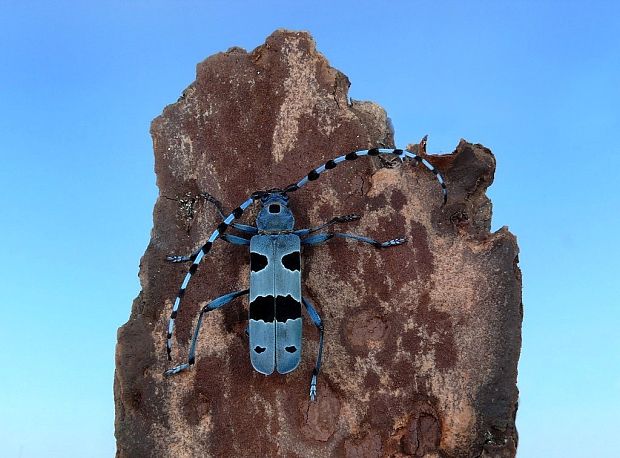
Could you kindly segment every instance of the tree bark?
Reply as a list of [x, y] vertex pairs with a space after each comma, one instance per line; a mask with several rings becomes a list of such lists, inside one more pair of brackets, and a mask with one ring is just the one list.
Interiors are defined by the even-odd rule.
[[[188, 255], [201, 246], [222, 219], [212, 205], [199, 196], [205, 191], [222, 201], [229, 212], [255, 191], [289, 185], [329, 159], [354, 150], [393, 146], [393, 133], [385, 110], [373, 103], [348, 100], [349, 79], [328, 64], [309, 34], [279, 30], [250, 53], [236, 47], [210, 57], [197, 66], [197, 80], [151, 124], [159, 196], [154, 209], [152, 237], [140, 265], [141, 294], [134, 300], [129, 321], [118, 330], [115, 382], [117, 457], [215, 456], [358, 457], [404, 456], [426, 457], [514, 457], [516, 448], [517, 366], [521, 341], [521, 280], [516, 239], [506, 228], [490, 233], [491, 203], [484, 193], [493, 180], [496, 159], [488, 148], [461, 140], [454, 153], [426, 158], [445, 175], [450, 199], [443, 207], [439, 184], [431, 172], [412, 163], [366, 157], [344, 164], [289, 196], [298, 228], [317, 225], [339, 215], [358, 213], [362, 219], [341, 229], [383, 240], [406, 236], [407, 244], [382, 250], [340, 239], [302, 252], [303, 294], [311, 299], [322, 315], [325, 327], [325, 350], [316, 403], [309, 400], [309, 383], [318, 345], [318, 332], [307, 317], [304, 322], [304, 346], [300, 368], [287, 375], [262, 376], [250, 367], [247, 333], [247, 299], [238, 300], [205, 316], [198, 345], [196, 364], [187, 372], [164, 378], [165, 369], [185, 361], [199, 309], [218, 295], [249, 287], [249, 249], [216, 241], [189, 284], [176, 320], [171, 364], [165, 356], [166, 331], [172, 305], [189, 265], [166, 262], [168, 254]], [[256, 208], [243, 214], [243, 223], [254, 224]]]

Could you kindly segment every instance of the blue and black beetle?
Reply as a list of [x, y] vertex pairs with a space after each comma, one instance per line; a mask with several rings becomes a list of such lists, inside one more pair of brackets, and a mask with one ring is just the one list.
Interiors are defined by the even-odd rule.
[[[171, 342], [175, 318], [189, 282], [203, 257], [209, 252], [215, 240], [219, 237], [232, 244], [250, 246], [250, 289], [231, 292], [215, 299], [202, 308], [191, 342], [187, 362], [165, 371], [165, 375], [177, 374], [194, 364], [196, 345], [202, 320], [205, 313], [219, 308], [236, 298], [249, 294], [250, 305], [248, 330], [250, 346], [250, 360], [255, 370], [267, 376], [275, 371], [281, 374], [289, 373], [297, 368], [301, 360], [302, 336], [302, 302], [320, 334], [319, 348], [315, 367], [312, 374], [310, 390], [311, 401], [316, 399], [317, 376], [320, 370], [323, 345], [323, 321], [309, 300], [301, 295], [301, 265], [300, 252], [301, 246], [317, 245], [336, 237], [356, 240], [382, 249], [405, 243], [404, 237], [382, 242], [357, 234], [316, 232], [337, 223], [343, 223], [357, 220], [360, 216], [352, 215], [337, 217], [317, 227], [305, 229], [294, 229], [295, 218], [288, 206], [288, 193], [298, 190], [310, 181], [316, 180], [324, 171], [335, 168], [338, 164], [364, 156], [395, 155], [402, 160], [409, 158], [423, 165], [434, 173], [441, 186], [444, 205], [447, 200], [447, 192], [444, 177], [427, 160], [406, 150], [373, 148], [369, 150], [356, 151], [331, 160], [313, 170], [300, 181], [285, 188], [255, 192], [229, 215], [224, 220], [211, 235], [203, 247], [190, 256], [170, 256], [166, 259], [172, 262], [193, 262], [185, 277], [173, 306], [167, 333], [167, 355], [171, 361]], [[254, 201], [260, 201], [262, 205], [254, 226], [234, 223]], [[235, 236], [224, 233], [230, 227], [252, 237]], [[216, 204], [222, 214], [221, 205], [207, 194], [207, 199]]]

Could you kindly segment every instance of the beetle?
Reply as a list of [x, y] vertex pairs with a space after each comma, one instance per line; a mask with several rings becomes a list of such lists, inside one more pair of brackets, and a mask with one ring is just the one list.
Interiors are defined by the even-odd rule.
[[[187, 361], [163, 372], [167, 376], [177, 374], [191, 367], [195, 362], [197, 340], [204, 315], [223, 306], [240, 297], [249, 295], [249, 324], [247, 330], [249, 337], [250, 361], [256, 371], [265, 375], [275, 372], [286, 374], [296, 369], [301, 362], [302, 336], [302, 303], [319, 334], [319, 348], [310, 383], [310, 401], [316, 400], [317, 379], [321, 366], [324, 328], [322, 319], [312, 303], [301, 294], [301, 247], [322, 244], [333, 238], [349, 239], [368, 244], [380, 249], [397, 246], [405, 242], [405, 238], [396, 238], [383, 242], [364, 236], [347, 233], [319, 232], [331, 225], [359, 220], [360, 216], [352, 214], [336, 217], [319, 226], [303, 229], [294, 229], [295, 219], [290, 208], [288, 194], [319, 178], [324, 171], [332, 169], [342, 162], [351, 161], [363, 156], [395, 155], [401, 160], [408, 158], [414, 160], [416, 164], [422, 164], [433, 173], [441, 185], [444, 205], [447, 201], [447, 189], [443, 175], [424, 158], [407, 150], [374, 148], [366, 150], [355, 151], [335, 158], [312, 170], [301, 180], [282, 189], [277, 188], [266, 191], [257, 191], [225, 218], [201, 248], [189, 256], [172, 255], [165, 258], [171, 262], [192, 262], [174, 302], [168, 326], [166, 347], [168, 359], [171, 360], [172, 341], [175, 319], [188, 284], [202, 259], [210, 250], [216, 239], [220, 238], [232, 244], [249, 246], [250, 256], [250, 288], [225, 294], [208, 303], [201, 309], [191, 342]], [[256, 219], [256, 226], [234, 223], [256, 200], [263, 204]], [[222, 205], [208, 194], [204, 194], [207, 200], [215, 204], [223, 218]], [[224, 233], [230, 227], [235, 229], [251, 238]], [[426, 136], [420, 146], [425, 145]]]

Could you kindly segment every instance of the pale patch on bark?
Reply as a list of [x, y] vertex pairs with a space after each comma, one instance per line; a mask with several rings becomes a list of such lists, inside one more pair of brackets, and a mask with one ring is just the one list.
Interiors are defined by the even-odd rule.
[[317, 83], [314, 70], [314, 59], [299, 49], [299, 39], [288, 38], [282, 52], [289, 61], [290, 73], [283, 83], [286, 94], [278, 115], [273, 137], [273, 149], [272, 153], [276, 162], [282, 161], [286, 151], [291, 149], [298, 138], [299, 124], [299, 118], [305, 114], [310, 115], [318, 97], [317, 88]]
[[[328, 137], [341, 123], [334, 119], [333, 106], [325, 107], [325, 94], [320, 94], [320, 85], [317, 79], [316, 66], [320, 65], [325, 66], [335, 80], [336, 72], [327, 65], [323, 56], [314, 49], [309, 53], [299, 47], [301, 39], [297, 37], [290, 37], [285, 40], [285, 46], [281, 51], [288, 61], [289, 69], [289, 75], [283, 82], [285, 97], [278, 114], [273, 135], [273, 146], [272, 153], [276, 163], [283, 160], [286, 152], [292, 149], [299, 138], [299, 119], [305, 115], [314, 117], [317, 121], [319, 130]], [[348, 110], [339, 110], [339, 114], [345, 118], [354, 117]], [[337, 95], [333, 94], [334, 104], [338, 105]]]
[[[184, 401], [192, 390], [195, 383], [194, 378], [196, 373], [194, 368], [182, 375], [168, 378], [163, 376], [163, 372], [160, 367], [156, 367], [151, 373], [145, 374], [157, 380], [157, 385], [165, 391], [166, 402], [164, 407], [169, 425], [169, 428], [162, 423], [153, 423], [150, 435], [155, 439], [156, 448], [153, 452], [153, 456], [194, 456], [198, 454], [205, 457], [213, 456], [205, 451], [201, 443], [200, 438], [208, 437], [213, 429], [213, 417], [211, 412], [204, 413], [196, 425], [189, 425], [182, 414]], [[158, 324], [154, 326], [151, 335], [156, 349], [165, 349], [165, 333], [162, 320], [159, 320]], [[175, 340], [173, 344], [173, 354], [179, 355], [179, 351], [174, 351]], [[166, 365], [172, 365], [178, 363], [166, 361]]]

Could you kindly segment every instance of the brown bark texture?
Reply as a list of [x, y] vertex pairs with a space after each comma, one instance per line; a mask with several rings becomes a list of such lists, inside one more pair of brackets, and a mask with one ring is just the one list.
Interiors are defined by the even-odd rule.
[[[354, 150], [393, 146], [393, 132], [385, 111], [375, 103], [349, 100], [347, 76], [330, 66], [308, 33], [278, 30], [251, 53], [236, 47], [198, 63], [196, 80], [151, 123], [158, 189], [151, 240], [140, 264], [141, 291], [133, 304], [129, 321], [118, 330], [115, 382], [117, 457], [251, 457], [272, 456], [295, 457], [513, 457], [516, 449], [517, 366], [521, 342], [521, 280], [516, 239], [505, 227], [491, 234], [491, 203], [485, 193], [494, 176], [495, 158], [488, 148], [462, 140], [451, 154], [426, 156], [445, 175], [450, 199], [443, 207], [439, 184], [431, 172], [413, 163], [365, 157], [342, 164], [289, 196], [297, 228], [315, 226], [337, 215], [357, 213], [363, 218], [334, 230], [363, 234], [383, 241], [405, 235], [407, 244], [382, 250], [341, 238], [302, 251], [303, 294], [312, 300], [324, 319], [325, 347], [316, 403], [309, 400], [309, 384], [318, 346], [318, 332], [306, 316], [304, 323], [304, 345], [301, 366], [291, 374], [263, 376], [250, 367], [247, 331], [247, 296], [205, 316], [198, 345], [196, 364], [187, 372], [164, 378], [164, 370], [186, 360], [189, 343], [200, 310], [211, 298], [249, 286], [249, 249], [217, 240], [190, 282], [177, 317], [171, 362], [166, 361], [166, 330], [173, 302], [189, 266], [166, 262], [166, 255], [191, 253], [205, 242], [221, 219], [214, 207], [199, 196], [205, 191], [222, 201], [230, 212], [254, 191], [289, 185], [329, 159]], [[244, 214], [240, 222], [253, 225], [257, 204]]]

